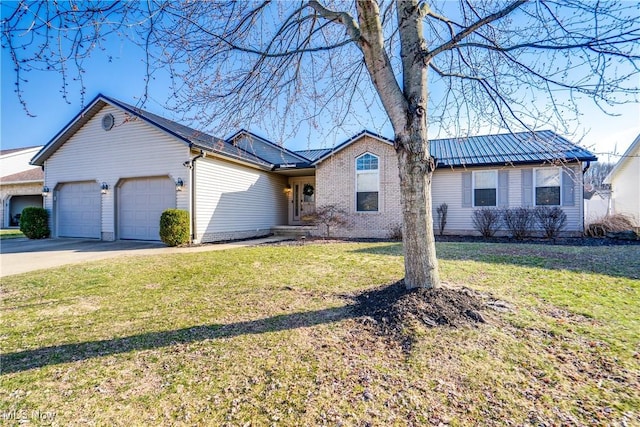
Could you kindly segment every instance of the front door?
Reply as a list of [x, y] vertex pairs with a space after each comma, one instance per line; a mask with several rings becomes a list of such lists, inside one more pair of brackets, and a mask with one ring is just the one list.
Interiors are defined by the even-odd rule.
[[297, 225], [305, 223], [305, 217], [311, 214], [315, 211], [315, 177], [302, 177], [300, 178], [291, 178], [292, 200], [292, 211], [291, 216], [292, 220], [292, 224]]

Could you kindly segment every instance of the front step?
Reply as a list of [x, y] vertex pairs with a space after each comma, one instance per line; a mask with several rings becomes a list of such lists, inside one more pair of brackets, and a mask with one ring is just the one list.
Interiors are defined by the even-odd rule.
[[317, 226], [309, 226], [283, 225], [278, 226], [271, 227], [271, 232], [274, 236], [278, 236], [296, 238], [302, 237], [311, 236], [314, 231], [317, 231]]

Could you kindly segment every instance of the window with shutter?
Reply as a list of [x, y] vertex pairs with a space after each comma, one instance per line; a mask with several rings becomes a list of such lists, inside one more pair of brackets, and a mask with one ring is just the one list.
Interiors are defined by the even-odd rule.
[[561, 203], [561, 176], [559, 168], [544, 168], [535, 170], [535, 206], [559, 206]]
[[498, 177], [497, 171], [475, 171], [473, 174], [473, 206], [476, 207], [497, 206], [497, 199]]

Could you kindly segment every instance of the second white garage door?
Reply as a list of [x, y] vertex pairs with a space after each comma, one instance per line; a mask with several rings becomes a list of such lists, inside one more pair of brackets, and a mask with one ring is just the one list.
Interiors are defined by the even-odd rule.
[[175, 183], [167, 177], [155, 177], [151, 178], [130, 179], [121, 183], [118, 189], [118, 205], [119, 239], [146, 240], [160, 240], [159, 233], [159, 223], [162, 212], [167, 209], [176, 207]]

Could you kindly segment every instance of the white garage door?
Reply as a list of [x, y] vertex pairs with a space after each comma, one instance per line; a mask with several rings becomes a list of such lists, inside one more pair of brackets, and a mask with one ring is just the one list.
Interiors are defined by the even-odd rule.
[[124, 181], [118, 189], [119, 217], [119, 239], [148, 240], [160, 240], [159, 233], [159, 223], [162, 212], [167, 209], [176, 207], [175, 183], [167, 177], [132, 179]]
[[96, 182], [80, 182], [76, 183], [67, 183], [62, 185], [57, 193], [57, 213], [58, 237], [101, 238], [101, 217], [100, 213], [101, 205], [101, 194], [99, 186]]

